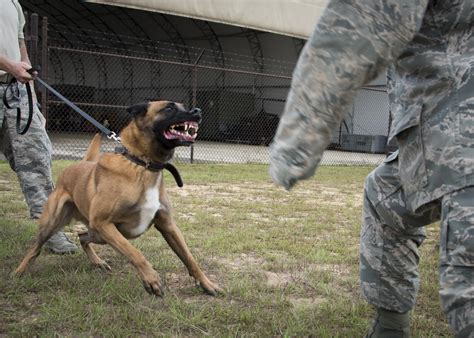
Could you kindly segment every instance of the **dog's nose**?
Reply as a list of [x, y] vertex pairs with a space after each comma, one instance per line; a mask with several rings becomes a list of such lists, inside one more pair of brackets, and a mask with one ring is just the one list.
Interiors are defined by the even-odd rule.
[[197, 108], [195, 108], [191, 110], [191, 114], [202, 114], [201, 109]]

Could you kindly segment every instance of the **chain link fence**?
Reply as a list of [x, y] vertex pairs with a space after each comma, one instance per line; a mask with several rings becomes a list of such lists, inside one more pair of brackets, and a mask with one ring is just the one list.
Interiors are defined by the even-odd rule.
[[[181, 102], [190, 107], [200, 107], [203, 112], [203, 120], [199, 130], [198, 141], [191, 147], [177, 148], [175, 162], [268, 163], [268, 147], [274, 136], [290, 85], [294, 63], [234, 54], [188, 46], [183, 46], [83, 29], [73, 30], [66, 26], [50, 25], [43, 19], [43, 36], [47, 36], [47, 41], [41, 39], [44, 53], [42, 77], [83, 110], [110, 129], [118, 133], [129, 121], [126, 111], [127, 107], [139, 102], [163, 99]], [[323, 159], [323, 164], [375, 165], [383, 161], [388, 130], [388, 101], [384, 88], [368, 87], [361, 91], [351, 111], [341, 125]], [[47, 121], [47, 129], [52, 139], [55, 159], [80, 159], [96, 131], [95, 127], [55, 97], [41, 89], [43, 108]], [[105, 140], [103, 151], [113, 151], [114, 142]]]

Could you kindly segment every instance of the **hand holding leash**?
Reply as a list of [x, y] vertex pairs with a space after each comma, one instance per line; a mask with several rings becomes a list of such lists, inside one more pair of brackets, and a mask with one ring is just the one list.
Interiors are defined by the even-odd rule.
[[25, 62], [15, 62], [9, 70], [8, 73], [12, 75], [17, 81], [25, 84], [32, 80], [34, 76], [33, 74], [28, 71], [31, 69], [31, 65]]

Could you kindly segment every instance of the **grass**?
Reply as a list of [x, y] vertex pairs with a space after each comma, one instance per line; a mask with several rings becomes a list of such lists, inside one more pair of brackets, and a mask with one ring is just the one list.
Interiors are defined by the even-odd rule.
[[[302, 182], [289, 193], [273, 185], [264, 165], [214, 165], [208, 164], [178, 165], [186, 186], [177, 188], [171, 175], [165, 174], [175, 211], [175, 217], [194, 255], [207, 275], [224, 289], [224, 294], [217, 297], [206, 296], [195, 286], [179, 259], [175, 256], [157, 231], [152, 229], [133, 242], [155, 267], [167, 285], [164, 299], [150, 296], [144, 290], [134, 270], [126, 260], [107, 246], [96, 246], [99, 255], [108, 261], [114, 271], [107, 273], [92, 268], [83, 251], [66, 257], [42, 253], [22, 279], [11, 279], [10, 274], [17, 265], [36, 231], [36, 224], [26, 217], [27, 211], [15, 176], [5, 162], [0, 162], [0, 336], [212, 336], [219, 337], [242, 336], [269, 337], [282, 336], [361, 337], [366, 333], [373, 311], [360, 294], [358, 278], [358, 247], [364, 177], [372, 170], [367, 167], [322, 167], [314, 179]], [[438, 300], [437, 240], [439, 235], [437, 225], [427, 228], [428, 237], [421, 250], [422, 284], [416, 308], [412, 316], [412, 336], [417, 337], [451, 336]], [[57, 161], [53, 164], [55, 175], [71, 162]], [[73, 225], [65, 228], [77, 243]]]

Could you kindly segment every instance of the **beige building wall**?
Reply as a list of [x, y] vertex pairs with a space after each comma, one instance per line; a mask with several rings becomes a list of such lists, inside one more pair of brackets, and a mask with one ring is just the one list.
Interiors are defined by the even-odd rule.
[[301, 38], [308, 38], [326, 5], [327, 0], [86, 0], [86, 2], [117, 6], [157, 12], [227, 24]]

